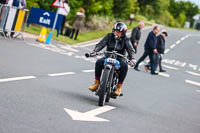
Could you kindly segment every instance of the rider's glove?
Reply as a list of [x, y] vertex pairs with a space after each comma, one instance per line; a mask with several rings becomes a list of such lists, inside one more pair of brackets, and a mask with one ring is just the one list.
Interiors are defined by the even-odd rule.
[[131, 67], [135, 66], [136, 62], [136, 59], [133, 58], [129, 63], [129, 64]]
[[91, 57], [92, 55], [92, 57], [97, 55], [98, 54], [94, 51], [93, 50], [90, 54]]

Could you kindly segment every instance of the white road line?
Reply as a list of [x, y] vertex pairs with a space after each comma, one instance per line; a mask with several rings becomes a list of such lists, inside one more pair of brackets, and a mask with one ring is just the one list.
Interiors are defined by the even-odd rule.
[[82, 48], [92, 46], [97, 44], [99, 42], [95, 42], [91, 43], [78, 46]]
[[159, 75], [165, 77], [169, 78], [171, 76], [169, 74], [163, 73], [159, 73]]
[[179, 40], [175, 43], [178, 44], [182, 41]]
[[178, 68], [169, 66], [167, 65], [162, 65], [163, 67], [174, 70], [180, 70]]
[[79, 52], [79, 50], [74, 49], [70, 47], [65, 46], [61, 46], [61, 48], [74, 52]]
[[60, 73], [48, 74], [48, 76], [55, 77], [56, 76], [60, 76], [69, 75], [76, 74], [73, 72], [67, 72], [63, 73]]
[[92, 69], [90, 70], [83, 70], [81, 71], [86, 73], [89, 72], [94, 72], [96, 70]]
[[183, 37], [182, 36], [181, 41], [185, 40], [185, 37]]
[[185, 80], [186, 83], [198, 86], [200, 87], [200, 83], [193, 81], [189, 80]]
[[174, 44], [170, 46], [171, 49], [175, 47], [177, 45]]
[[0, 79], [0, 82], [6, 82], [13, 81], [24, 80], [37, 78], [34, 76], [25, 76], [23, 77], [18, 77], [10, 78]]
[[145, 64], [146, 63], [142, 62], [138, 65], [140, 66]]
[[200, 90], [196, 90], [196, 92], [200, 93]]
[[186, 73], [196, 76], [200, 76], [200, 74], [198, 73], [193, 72], [189, 71], [186, 71]]
[[164, 53], [166, 54], [167, 53], [171, 50], [167, 49], [166, 49]]

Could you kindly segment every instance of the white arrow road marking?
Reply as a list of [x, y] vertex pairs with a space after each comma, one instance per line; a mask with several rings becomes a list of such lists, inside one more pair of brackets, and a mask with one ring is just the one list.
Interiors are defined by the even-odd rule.
[[169, 74], [163, 73], [159, 73], [160, 76], [163, 76], [169, 78], [171, 76]]
[[84, 121], [94, 121], [101, 122], [105, 121], [103, 122], [107, 122], [110, 120], [99, 118], [101, 117], [95, 117], [98, 115], [111, 110], [115, 109], [116, 108], [111, 106], [105, 105], [107, 106], [100, 107], [96, 109], [83, 113], [75, 111], [65, 108], [64, 109], [71, 117], [73, 120]]
[[200, 76], [200, 74], [198, 73], [193, 72], [189, 71], [186, 71], [186, 73], [196, 76]]
[[86, 73], [89, 72], [94, 72], [96, 70], [92, 69], [90, 70], [83, 70], [81, 71]]
[[67, 72], [63, 73], [60, 73], [48, 74], [48, 76], [55, 77], [56, 76], [60, 76], [69, 75], [76, 74], [73, 72]]
[[25, 76], [23, 77], [16, 77], [12, 78], [0, 79], [0, 82], [6, 82], [11, 81], [24, 80], [37, 78], [34, 76]]
[[163, 67], [174, 70], [180, 70], [178, 68], [169, 66], [167, 65], [162, 65]]
[[189, 80], [185, 80], [186, 83], [198, 86], [200, 86], [200, 83], [193, 81]]

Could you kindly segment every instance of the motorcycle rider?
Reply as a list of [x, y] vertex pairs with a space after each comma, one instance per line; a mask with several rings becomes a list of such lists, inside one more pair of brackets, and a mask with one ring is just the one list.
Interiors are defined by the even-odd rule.
[[[113, 51], [113, 50], [117, 51], [117, 53], [125, 55], [125, 54], [127, 50], [128, 56], [128, 57], [130, 60], [131, 65], [134, 65], [136, 61], [134, 58], [134, 50], [132, 45], [129, 39], [126, 35], [127, 27], [124, 23], [120, 22], [119, 22], [114, 25], [113, 32], [108, 34], [96, 45], [94, 49], [90, 54], [94, 56], [94, 55], [105, 47], [107, 51]], [[126, 61], [122, 58], [119, 57], [117, 58], [120, 62], [120, 66], [121, 66], [119, 70], [120, 71], [119, 76], [119, 80], [117, 85], [117, 89], [114, 92], [115, 95], [120, 96], [122, 87], [122, 85], [126, 76], [128, 69], [128, 65]], [[96, 61], [95, 68], [95, 80], [94, 84], [89, 87], [89, 90], [93, 91], [97, 90], [98, 87], [100, 83], [100, 79], [103, 67], [104, 67], [104, 63], [105, 57], [102, 57]], [[116, 41], [118, 42], [116, 45]]]

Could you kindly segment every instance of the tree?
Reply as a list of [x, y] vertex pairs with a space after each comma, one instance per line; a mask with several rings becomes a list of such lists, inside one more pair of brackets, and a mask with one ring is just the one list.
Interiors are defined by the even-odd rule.
[[27, 9], [29, 9], [30, 11], [31, 7], [39, 7], [38, 3], [36, 3], [40, 0], [29, 0], [25, 2], [27, 2], [26, 6], [27, 4]]
[[114, 0], [114, 4], [113, 11], [114, 16], [118, 18], [124, 18], [128, 19], [130, 15], [130, 13], [136, 13], [136, 10], [137, 12], [139, 8], [137, 3], [136, 0]]

